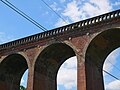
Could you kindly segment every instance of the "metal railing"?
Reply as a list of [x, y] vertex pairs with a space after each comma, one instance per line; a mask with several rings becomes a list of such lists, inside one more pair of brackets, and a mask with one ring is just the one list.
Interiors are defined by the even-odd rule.
[[71, 31], [77, 28], [82, 28], [83, 26], [83, 28], [87, 26], [96, 24], [102, 22], [112, 19], [114, 19], [120, 17], [120, 10], [117, 10], [115, 11], [101, 15], [88, 19], [78, 22], [71, 24], [61, 27], [47, 31], [37, 34], [27, 37], [13, 41], [0, 45], [0, 50], [13, 47], [24, 44], [31, 42], [40, 40], [44, 38], [56, 35], [70, 31]]

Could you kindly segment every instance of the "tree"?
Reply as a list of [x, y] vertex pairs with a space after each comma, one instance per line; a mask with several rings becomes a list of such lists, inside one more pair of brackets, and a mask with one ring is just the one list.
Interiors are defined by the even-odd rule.
[[20, 86], [20, 90], [25, 90], [27, 89], [23, 86]]

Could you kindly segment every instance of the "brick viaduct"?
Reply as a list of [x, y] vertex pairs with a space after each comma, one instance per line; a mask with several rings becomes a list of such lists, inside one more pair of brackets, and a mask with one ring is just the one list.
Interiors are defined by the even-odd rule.
[[102, 71], [104, 62], [109, 53], [120, 46], [120, 10], [118, 10], [98, 16], [78, 22], [68, 25], [51, 30], [34, 35], [17, 40], [0, 45], [0, 90], [19, 90], [20, 81], [22, 76], [26, 69], [28, 69], [29, 70], [28, 75], [27, 90], [57, 90], [57, 81], [56, 79], [57, 73], [61, 65], [69, 58], [75, 56], [77, 56], [77, 90], [104, 90], [103, 75]]

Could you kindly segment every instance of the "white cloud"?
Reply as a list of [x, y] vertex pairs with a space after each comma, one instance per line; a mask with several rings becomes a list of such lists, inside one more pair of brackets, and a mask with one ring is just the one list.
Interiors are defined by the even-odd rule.
[[119, 80], [115, 80], [106, 85], [106, 90], [120, 90], [120, 81]]
[[111, 5], [110, 0], [89, 0], [88, 2], [84, 0], [80, 1], [82, 0], [71, 0], [73, 1], [69, 1], [66, 5], [64, 9], [63, 9], [61, 13], [63, 16], [64, 17], [69, 18], [70, 21], [74, 22], [79, 21], [83, 19], [84, 19], [98, 15], [108, 12], [112, 10], [112, 3]]
[[108, 12], [112, 9], [112, 5], [110, 4], [110, 0], [90, 0], [90, 4], [91, 2], [95, 9], [96, 7], [97, 11], [95, 13], [94, 11], [91, 13], [94, 13], [98, 15], [98, 14], [102, 14]]
[[67, 89], [71, 89], [72, 87], [76, 87], [76, 82], [77, 78], [76, 80], [77, 76], [77, 71], [75, 69], [71, 69], [63, 68], [59, 71], [58, 76], [58, 85], [62, 85]]
[[68, 60], [63, 64], [58, 72], [57, 80], [58, 84], [58, 86], [61, 85], [63, 85], [66, 89], [67, 90], [73, 89], [72, 88], [77, 86], [77, 71], [76, 66], [77, 68], [77, 62], [76, 57], [72, 57], [74, 58], [71, 58]]
[[82, 13], [79, 9], [78, 5], [76, 1], [71, 1], [73, 2], [68, 3], [65, 9], [62, 14], [65, 16], [69, 17], [72, 21], [79, 21], [80, 20], [80, 16]]
[[[53, 26], [59, 27], [62, 26], [67, 25], [67, 22], [63, 21], [62, 19], [58, 19], [57, 23]], [[66, 21], [67, 21], [67, 20], [66, 19]]]
[[25, 86], [23, 87], [27, 87], [27, 83], [28, 75], [28, 68], [24, 73], [21, 79], [20, 85]]
[[112, 4], [114, 6], [119, 6], [120, 4], [120, 0], [119, 1]]
[[61, 3], [63, 3], [67, 0], [60, 0]]
[[[116, 60], [117, 56], [118, 58], [119, 52], [120, 49], [117, 49], [115, 50], [109, 54], [104, 63], [103, 68], [105, 70], [108, 72], [112, 71], [113, 67], [114, 64], [115, 66]], [[104, 75], [106, 75], [105, 72]]]
[[7, 36], [4, 32], [0, 32], [0, 44], [8, 42], [12, 40], [13, 40], [13, 36]]
[[66, 61], [63, 66], [64, 67], [68, 69], [72, 69], [75, 68], [76, 70], [77, 66], [77, 57], [75, 56], [71, 58]]
[[[111, 72], [114, 68], [113, 64], [114, 66], [116, 63], [116, 61], [119, 55], [120, 49], [120, 48], [117, 48], [117, 49], [110, 53], [106, 59], [104, 64], [103, 69], [107, 71], [107, 72]], [[108, 83], [106, 83], [104, 84], [106, 89], [104, 90], [120, 90], [120, 81], [116, 80], [112, 81]], [[105, 82], [109, 79], [105, 79], [109, 76], [106, 75], [109, 75], [103, 72], [104, 76], [104, 82]], [[112, 72], [111, 74], [113, 74]], [[107, 77], [106, 78], [106, 76], [107, 76]], [[110, 80], [111, 80], [111, 79], [110, 78]]]
[[57, 86], [57, 90], [60, 90], [59, 87], [60, 86]]
[[23, 85], [24, 85], [25, 81], [22, 77], [20, 84]]
[[57, 7], [58, 6], [56, 2], [53, 2], [53, 4], [49, 6], [55, 11], [58, 11], [62, 9]]

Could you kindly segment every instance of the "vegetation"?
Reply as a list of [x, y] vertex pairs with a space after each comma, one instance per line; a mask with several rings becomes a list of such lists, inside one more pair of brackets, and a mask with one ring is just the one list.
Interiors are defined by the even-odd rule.
[[20, 90], [25, 90], [27, 89], [23, 86], [20, 86]]

